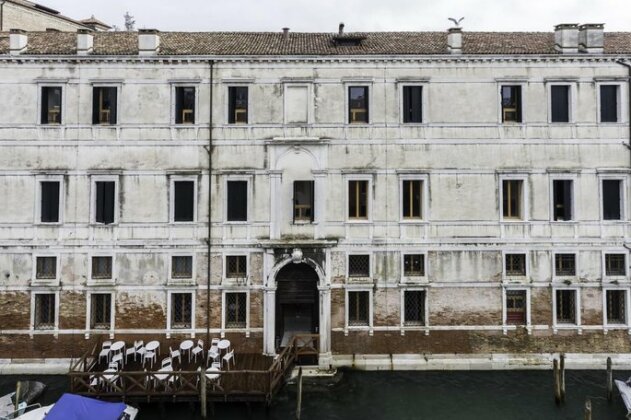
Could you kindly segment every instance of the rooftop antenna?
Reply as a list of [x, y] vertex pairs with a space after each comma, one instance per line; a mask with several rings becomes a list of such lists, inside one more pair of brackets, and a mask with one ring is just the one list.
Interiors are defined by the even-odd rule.
[[449, 17], [448, 20], [452, 21], [455, 25], [456, 28], [460, 28], [461, 27], [460, 24], [464, 19], [464, 17], [462, 17], [459, 19], [457, 19]]

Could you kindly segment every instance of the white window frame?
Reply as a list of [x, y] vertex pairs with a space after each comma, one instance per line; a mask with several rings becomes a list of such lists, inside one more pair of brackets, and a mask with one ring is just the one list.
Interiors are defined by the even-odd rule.
[[[119, 175], [92, 175], [90, 183], [90, 221], [92, 225], [101, 226], [109, 226], [118, 225], [120, 218], [119, 200], [120, 190]], [[107, 225], [96, 221], [96, 182], [115, 182], [114, 207], [114, 222]]]
[[[530, 276], [530, 251], [523, 249], [509, 249], [502, 251], [502, 278], [505, 280], [517, 280], [522, 281], [528, 279]], [[512, 255], [514, 254], [521, 254], [525, 255], [525, 274], [522, 276], [508, 275], [506, 271], [506, 261], [507, 255]]]
[[[188, 288], [186, 289], [171, 289], [167, 291], [167, 311], [166, 322], [167, 338], [170, 338], [171, 334], [186, 334], [190, 333], [192, 339], [195, 337], [196, 319], [196, 296], [195, 289]], [[172, 306], [172, 294], [191, 294], [191, 328], [172, 328], [171, 320]]]
[[[248, 127], [252, 125], [254, 120], [253, 117], [252, 97], [254, 81], [250, 79], [242, 80], [236, 80], [222, 81], [225, 87], [224, 100], [225, 107], [224, 114], [224, 119], [226, 127]], [[243, 124], [239, 123], [229, 123], [230, 105], [229, 99], [230, 97], [230, 87], [246, 87], [248, 90], [247, 113], [247, 123]]]
[[[407, 127], [422, 126], [428, 125], [427, 116], [428, 114], [426, 110], [429, 103], [428, 97], [429, 87], [428, 81], [398, 81], [396, 85], [397, 93], [397, 101], [399, 105], [399, 123], [403, 126]], [[404, 87], [422, 87], [421, 108], [422, 106], [421, 113], [422, 122], [404, 122], [404, 112], [403, 108], [404, 92]]]
[[[610, 248], [601, 251], [601, 262], [602, 270], [601, 275], [603, 279], [607, 279], [621, 281], [627, 281], [629, 274], [629, 266], [628, 268], [629, 260], [629, 253], [628, 249]], [[625, 275], [614, 275], [614, 276], [606, 274], [606, 254], [623, 254], [625, 261], [624, 265], [625, 271]]]
[[[627, 176], [620, 174], [601, 174], [598, 176], [599, 198], [600, 221], [609, 224], [621, 223], [628, 220], [627, 215]], [[620, 181], [620, 198], [621, 196], [620, 210], [621, 218], [618, 220], [604, 220], [604, 204], [603, 181], [607, 180]]]
[[[499, 189], [498, 187], [499, 195], [498, 199], [500, 212], [499, 210], [500, 221], [503, 223], [523, 223], [529, 221], [529, 196], [528, 192], [529, 188], [528, 179], [529, 179], [527, 175], [519, 174], [512, 175], [504, 174], [499, 176]], [[521, 219], [505, 218], [503, 214], [503, 185], [504, 181], [521, 181], [522, 183], [521, 211], [522, 217]]]
[[[199, 119], [200, 115], [199, 111], [200, 105], [200, 87], [201, 81], [196, 79], [194, 80], [184, 80], [170, 81], [170, 94], [171, 98], [170, 115], [170, 125], [174, 128], [188, 128], [200, 125]], [[195, 89], [195, 106], [194, 123], [192, 124], [184, 123], [176, 124], [176, 88], [180, 87], [191, 87]]]
[[[250, 258], [251, 254], [248, 252], [227, 252], [222, 255], [222, 283], [236, 283], [240, 284], [242, 283], [249, 284], [250, 276]], [[245, 278], [241, 279], [242, 278], [230, 277], [227, 276], [227, 258], [232, 256], [244, 256], [246, 259], [246, 271]]]
[[[424, 282], [428, 281], [429, 275], [428, 254], [427, 250], [413, 250], [402, 250], [400, 254], [400, 267], [401, 277], [402, 283], [413, 283]], [[405, 273], [405, 263], [404, 263], [406, 255], [422, 255], [424, 260], [424, 276], [406, 276]]]
[[[556, 286], [552, 288], [553, 297], [552, 297], [553, 309], [552, 307], [553, 325], [553, 332], [556, 333], [560, 329], [579, 329], [579, 334], [582, 330], [581, 317], [581, 298], [580, 287], [564, 287]], [[575, 324], [559, 323], [557, 320], [557, 301], [556, 296], [558, 290], [567, 290], [575, 292], [575, 318], [576, 322]]]
[[[223, 220], [224, 224], [235, 225], [246, 225], [251, 223], [253, 214], [252, 208], [253, 200], [253, 192], [252, 188], [253, 180], [253, 175], [228, 175], [224, 177], [223, 185], [224, 189], [223, 208]], [[247, 221], [228, 221], [228, 183], [232, 181], [247, 181]]]
[[[552, 276], [553, 280], [562, 281], [567, 280], [578, 279], [580, 271], [579, 257], [580, 253], [576, 250], [557, 250], [552, 252], [552, 262], [551, 260], [552, 265], [551, 270], [552, 268]], [[563, 275], [557, 275], [556, 270], [556, 254], [573, 254], [575, 258], [575, 273], [573, 276]]]
[[[88, 285], [115, 284], [117, 279], [116, 272], [116, 254], [112, 252], [95, 252], [88, 254]], [[93, 257], [110, 257], [112, 262], [112, 271], [110, 279], [94, 279], [92, 276]]]
[[[32, 271], [31, 284], [36, 285], [54, 286], [58, 286], [60, 282], [61, 274], [61, 254], [53, 252], [37, 252], [32, 255]], [[56, 271], [54, 279], [37, 279], [37, 257], [54, 257], [56, 260]]]
[[[547, 122], [553, 126], [561, 126], [576, 123], [576, 115], [577, 103], [576, 99], [577, 95], [577, 82], [572, 80], [563, 81], [562, 79], [557, 81], [546, 81], [546, 89], [548, 101], [547, 102], [548, 106], [547, 113]], [[567, 86], [569, 98], [568, 99], [568, 122], [552, 122], [552, 86]]]
[[[45, 334], [46, 333], [51, 333], [57, 336], [59, 332], [59, 322], [60, 294], [59, 290], [43, 290], [40, 289], [36, 290], [32, 290], [30, 298], [30, 325], [29, 329], [31, 337], [36, 332]], [[34, 325], [35, 321], [35, 295], [48, 295], [50, 294], [55, 295], [55, 304], [54, 325], [53, 329], [49, 330], [44, 330], [36, 329]]]
[[[225, 331], [234, 332], [245, 332], [248, 338], [250, 334], [250, 290], [248, 289], [230, 288], [222, 290], [221, 317], [221, 338], [225, 337]], [[226, 302], [226, 294], [230, 293], [241, 293], [246, 294], [246, 324], [245, 328], [227, 328], [226, 325], [227, 318], [226, 313], [227, 309]]]
[[[345, 335], [347, 335], [349, 331], [368, 331], [370, 336], [373, 334], [374, 323], [373, 302], [373, 290], [372, 286], [368, 287], [369, 286], [359, 287], [355, 286], [345, 287]], [[349, 326], [349, 292], [367, 292], [369, 295], [368, 306], [369, 304], [368, 319], [368, 326]]]
[[[61, 82], [57, 81], [49, 81], [42, 80], [37, 83], [38, 92], [37, 93], [37, 101], [36, 124], [39, 128], [58, 128], [66, 125], [67, 109], [67, 93], [68, 85], [65, 81]], [[42, 124], [41, 118], [43, 102], [42, 89], [46, 87], [57, 87], [61, 88], [61, 119], [59, 124]]]
[[[168, 279], [169, 283], [179, 284], [186, 283], [196, 283], [196, 252], [174, 252], [169, 254], [168, 255]], [[191, 265], [192, 263], [191, 277], [184, 278], [182, 277], [173, 277], [173, 257], [191, 257], [192, 260]]]
[[[373, 98], [373, 80], [358, 80], [356, 81], [346, 81], [343, 83], [344, 89], [344, 122], [347, 127], [365, 127], [373, 124], [374, 119], [373, 116], [374, 103]], [[350, 102], [349, 100], [351, 87], [368, 87], [368, 123], [350, 123]]]
[[[198, 223], [198, 196], [199, 194], [198, 175], [171, 175], [169, 178], [169, 223], [173, 225], [189, 225]], [[193, 187], [194, 191], [193, 197], [194, 201], [193, 206], [193, 221], [174, 221], [175, 213], [175, 182], [180, 181], [189, 181], [194, 183]]]
[[[373, 274], [373, 267], [374, 261], [373, 254], [371, 251], [360, 250], [356, 251], [346, 251], [346, 268], [345, 272], [347, 281], [347, 283], [350, 282], [367, 281], [369, 278], [372, 282]], [[351, 255], [355, 256], [356, 255], [368, 255], [369, 259], [369, 273], [368, 277], [351, 277], [349, 274], [349, 260]]]
[[116, 124], [93, 124], [93, 116], [92, 114], [93, 110], [91, 110], [90, 115], [90, 123], [94, 128], [103, 127], [105, 128], [110, 127], [116, 127], [120, 125], [120, 120], [122, 115], [120, 111], [121, 109], [121, 105], [122, 89], [123, 83], [119, 82], [93, 81], [91, 84], [91, 89], [92, 101], [94, 101], [94, 88], [103, 88], [111, 87], [116, 88]]
[[[428, 332], [429, 322], [429, 311], [428, 304], [429, 300], [428, 295], [428, 287], [407, 287], [401, 288], [400, 299], [400, 327], [402, 331], [412, 331], [417, 330], [424, 331]], [[405, 292], [414, 292], [416, 291], [424, 292], [424, 321], [423, 325], [406, 325], [405, 314]]]
[[[284, 81], [283, 84], [283, 121], [285, 125], [296, 126], [313, 124], [314, 118], [314, 114], [313, 105], [314, 101], [313, 88], [313, 82], [298, 82]], [[307, 122], [288, 122], [287, 113], [288, 106], [287, 102], [287, 90], [290, 88], [295, 88], [298, 87], [307, 87]], [[249, 107], [249, 97], [248, 98], [248, 109]]]
[[[373, 175], [367, 174], [349, 174], [344, 177], [345, 186], [344, 190], [345, 194], [344, 200], [345, 206], [344, 210], [345, 214], [345, 222], [351, 224], [369, 224], [373, 222]], [[367, 200], [367, 216], [365, 219], [357, 218], [351, 218], [349, 215], [349, 185], [350, 181], [368, 181], [367, 193], [368, 191]]]
[[[579, 220], [577, 212], [578, 190], [578, 180], [576, 174], [551, 174], [549, 177], [549, 219], [551, 223], [568, 224], [576, 224]], [[572, 181], [572, 220], [554, 220], [554, 181], [561, 181], [563, 180]]]
[[[35, 213], [34, 224], [44, 226], [58, 226], [64, 224], [65, 208], [65, 184], [63, 175], [36, 175], [35, 202]], [[58, 182], [60, 186], [59, 189], [59, 222], [41, 222], [41, 210], [42, 182]]]
[[[622, 100], [623, 90], [623, 86], [626, 85], [626, 80], [623, 84], [619, 79], [614, 79], [610, 80], [602, 80], [596, 81], [596, 88], [597, 110], [596, 120], [598, 124], [603, 124], [607, 126], [626, 123], [628, 121], [623, 121], [623, 117], [627, 111], [625, 101]], [[617, 86], [617, 122], [601, 122], [601, 85], [613, 85]], [[623, 106], [625, 109], [623, 110]]]
[[[629, 303], [631, 298], [630, 289], [627, 287], [603, 287], [602, 292], [602, 308], [604, 332], [606, 333], [608, 329], [617, 328], [621, 328], [628, 329], [630, 325]], [[623, 291], [625, 298], [625, 323], [609, 323], [607, 317], [607, 291]]]
[[[399, 187], [399, 222], [403, 224], [410, 224], [429, 223], [429, 208], [428, 204], [429, 188], [429, 178], [428, 174], [400, 174], [398, 183]], [[403, 185], [404, 181], [422, 181], [421, 214], [421, 218], [416, 219], [408, 218], [404, 218], [403, 209]], [[346, 196], [348, 201], [348, 182]], [[348, 207], [346, 210], [348, 218]]]
[[527, 330], [528, 334], [532, 333], [531, 304], [531, 289], [530, 287], [515, 285], [503, 285], [502, 290], [502, 319], [503, 333], [507, 334], [508, 329], [517, 327], [518, 329], [521, 325], [512, 324], [508, 324], [507, 319], [507, 291], [525, 291], [526, 293], [525, 312], [526, 310], [526, 323], [524, 326]]
[[[86, 293], [86, 338], [89, 338], [90, 334], [96, 332], [109, 332], [111, 337], [113, 336], [115, 328], [115, 305], [116, 291], [109, 289], [105, 290], [91, 290]], [[106, 329], [92, 328], [91, 322], [92, 310], [92, 295], [96, 294], [105, 295], [109, 294], [111, 296], [110, 305], [110, 326]]]
[[[528, 82], [522, 79], [497, 79], [496, 84], [498, 112], [497, 111], [498, 121], [498, 125], [508, 127], [525, 125], [527, 121], [527, 110], [526, 89], [528, 85]], [[521, 122], [504, 122], [502, 112], [502, 86], [521, 86]]]

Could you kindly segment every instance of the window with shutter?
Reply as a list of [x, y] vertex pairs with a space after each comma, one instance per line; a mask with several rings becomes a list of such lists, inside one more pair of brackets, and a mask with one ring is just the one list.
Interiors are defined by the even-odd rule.
[[564, 85], [553, 85], [551, 88], [551, 122], [555, 123], [558, 122], [570, 122], [569, 108], [570, 104], [569, 102], [570, 86]]
[[618, 180], [603, 180], [602, 183], [603, 217], [604, 220], [622, 220], [622, 196], [621, 191], [622, 181]]
[[403, 86], [403, 123], [422, 123], [422, 86]]
[[115, 181], [95, 181], [96, 195], [95, 197], [96, 201], [95, 205], [96, 209], [95, 216], [95, 223], [110, 224], [115, 222]]
[[195, 183], [194, 181], [174, 181], [174, 222], [194, 222], [195, 194], [194, 187]]
[[227, 221], [247, 221], [248, 205], [247, 181], [227, 181]]
[[56, 181], [43, 181], [40, 183], [41, 193], [41, 223], [59, 223], [60, 187], [60, 182]]
[[600, 85], [600, 122], [618, 122], [618, 99], [619, 85]]

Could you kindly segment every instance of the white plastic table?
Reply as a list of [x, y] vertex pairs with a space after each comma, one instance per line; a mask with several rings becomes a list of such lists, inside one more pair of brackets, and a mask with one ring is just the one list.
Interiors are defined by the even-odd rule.
[[225, 350], [229, 348], [231, 344], [229, 340], [225, 339], [224, 339], [220, 341], [217, 346], [220, 350]]
[[147, 351], [155, 351], [157, 348], [157, 352], [159, 355], [159, 350], [160, 344], [157, 340], [156, 340], [149, 342], [145, 347], [145, 348]]
[[212, 381], [213, 381], [219, 378], [220, 376], [220, 374], [216, 372], [220, 372], [220, 369], [219, 369], [215, 367], [211, 367], [206, 370], [206, 375], [205, 373], [206, 378]]
[[118, 341], [114, 343], [113, 343], [111, 347], [110, 348], [111, 352], [116, 352], [114, 353], [121, 351], [125, 346], [125, 342], [123, 341]]
[[190, 349], [193, 347], [194, 343], [192, 340], [184, 340], [180, 345], [180, 349], [181, 353], [187, 352], [188, 356], [188, 360], [190, 363]]

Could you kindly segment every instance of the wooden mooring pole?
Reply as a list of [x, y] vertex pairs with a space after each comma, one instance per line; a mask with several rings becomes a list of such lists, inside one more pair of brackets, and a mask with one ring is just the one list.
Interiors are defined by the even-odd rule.
[[559, 364], [557, 359], [553, 359], [553, 370], [554, 392], [554, 397], [556, 404], [560, 404], [561, 400], [560, 381]]
[[585, 403], [584, 414], [584, 420], [592, 420], [592, 407], [591, 400], [589, 399], [587, 399]]
[[207, 403], [206, 405], [207, 399], [207, 386], [205, 372], [201, 369], [199, 373], [200, 375], [200, 383], [201, 387], [200, 392], [200, 396], [201, 414], [202, 418], [207, 418]]
[[302, 394], [302, 367], [299, 368], [298, 378], [297, 399], [296, 420], [300, 420], [301, 416]]
[[560, 392], [561, 402], [565, 402], [566, 391], [565, 380], [565, 355], [561, 353], [560, 358]]
[[606, 381], [607, 391], [607, 397], [608, 401], [612, 401], [613, 395], [613, 379], [612, 366], [612, 362], [611, 357], [608, 357], [606, 362], [607, 364], [607, 377]]

